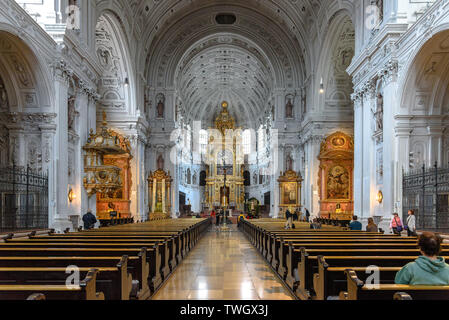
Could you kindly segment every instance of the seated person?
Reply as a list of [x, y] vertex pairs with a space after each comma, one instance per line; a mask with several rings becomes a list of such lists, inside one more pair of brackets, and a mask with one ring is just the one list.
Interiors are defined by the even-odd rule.
[[310, 226], [311, 229], [320, 229], [322, 228], [320, 223], [319, 223], [318, 219], [314, 218], [316, 219], [313, 219], [313, 221]]
[[370, 217], [369, 219], [368, 217], [368, 224], [366, 228], [366, 231], [369, 232], [378, 232], [378, 226], [374, 223], [374, 219]]
[[449, 285], [449, 265], [445, 263], [445, 259], [439, 256], [441, 249], [442, 238], [439, 236], [431, 232], [424, 232], [418, 239], [418, 245], [421, 251], [422, 256], [421, 256], [413, 262], [408, 264], [398, 272], [395, 278], [395, 284], [412, 285]]
[[362, 224], [358, 221], [358, 217], [356, 216], [354, 216], [352, 221], [349, 226], [349, 229], [355, 231], [362, 231]]

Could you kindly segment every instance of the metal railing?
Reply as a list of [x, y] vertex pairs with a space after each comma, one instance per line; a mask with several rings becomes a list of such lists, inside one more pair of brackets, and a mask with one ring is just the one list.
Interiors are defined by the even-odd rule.
[[449, 166], [439, 168], [436, 162], [433, 167], [427, 169], [424, 165], [421, 169], [404, 174], [403, 181], [403, 218], [406, 219], [408, 210], [414, 210], [416, 218], [418, 230], [426, 230], [440, 232], [449, 232]]
[[0, 232], [8, 232], [12, 231], [48, 228], [48, 175], [44, 173], [34, 171], [29, 166], [25, 168], [21, 167], [14, 166], [10, 167], [0, 167]]

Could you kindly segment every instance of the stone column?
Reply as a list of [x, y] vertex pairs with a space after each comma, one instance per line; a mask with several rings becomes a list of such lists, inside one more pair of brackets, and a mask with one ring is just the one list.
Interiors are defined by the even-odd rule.
[[[395, 136], [395, 124], [394, 122], [396, 110], [399, 110], [397, 98], [397, 63], [389, 61], [384, 68], [382, 76], [384, 87], [383, 91], [384, 95], [384, 115], [383, 136], [384, 177], [383, 175], [384, 189], [383, 193], [384, 195], [383, 207], [384, 217], [384, 226], [381, 228], [385, 228], [385, 224], [390, 221], [391, 214], [399, 209], [396, 204], [398, 198], [398, 185], [403, 183], [396, 178], [400, 173], [398, 166], [396, 150], [395, 145], [398, 143]], [[389, 230], [387, 226], [385, 230]]]
[[41, 133], [42, 153], [42, 171], [48, 173], [48, 197], [49, 201], [48, 212], [48, 222], [50, 226], [55, 217], [56, 212], [55, 207], [52, 203], [54, 204], [56, 200], [56, 185], [55, 166], [56, 162], [54, 161], [55, 157], [55, 150], [54, 145], [56, 129], [56, 124], [44, 124], [40, 126]]
[[373, 115], [372, 110], [375, 110], [375, 87], [370, 81], [370, 86], [367, 88], [363, 104], [363, 127], [362, 131], [363, 137], [362, 143], [363, 153], [362, 159], [363, 173], [362, 171], [363, 176], [362, 185], [363, 189], [362, 194], [363, 209], [360, 213], [360, 215], [364, 220], [374, 215], [375, 203], [374, 205], [375, 197], [375, 193], [374, 189], [375, 185], [375, 161], [376, 151], [373, 139]]
[[[397, 143], [396, 144], [396, 151], [398, 163], [398, 174], [402, 176], [402, 172], [407, 172], [409, 169], [410, 142], [410, 135], [412, 130], [407, 126], [401, 126], [395, 128], [395, 135]], [[399, 192], [398, 193], [398, 201], [400, 204], [397, 212], [401, 215], [402, 211], [402, 183], [399, 183], [400, 179], [399, 178], [398, 185]]]
[[363, 95], [359, 94], [353, 95], [354, 105], [354, 183], [354, 196], [353, 194], [354, 202], [354, 214], [362, 216], [364, 208], [363, 207]]
[[443, 165], [443, 133], [445, 128], [441, 126], [428, 126], [427, 129], [429, 136], [429, 148], [428, 161], [427, 166], [430, 167], [434, 166], [435, 162], [437, 162], [439, 167]]
[[68, 81], [72, 75], [71, 71], [67, 69], [65, 65], [61, 63], [54, 68], [55, 84], [54, 82], [55, 92], [55, 109], [57, 116], [56, 120], [57, 126], [55, 139], [56, 183], [56, 211], [51, 226], [60, 232], [72, 226], [68, 216], [68, 85], [69, 87]]

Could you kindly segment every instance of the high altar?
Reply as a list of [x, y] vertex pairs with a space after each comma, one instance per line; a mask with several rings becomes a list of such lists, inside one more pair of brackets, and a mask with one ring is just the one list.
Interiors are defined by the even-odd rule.
[[[228, 111], [228, 102], [222, 102], [222, 111], [215, 121], [215, 127], [221, 134], [220, 141], [216, 141], [217, 137], [213, 135], [209, 136], [209, 141], [206, 160], [207, 166], [207, 174], [205, 192], [205, 196], [206, 208], [213, 209], [225, 206], [238, 211], [244, 211], [244, 176], [243, 178], [244, 164], [243, 147], [241, 139], [242, 137], [240, 129], [235, 129], [235, 121], [230, 115]], [[226, 144], [226, 130], [235, 130], [232, 139], [231, 143]], [[226, 177], [226, 187], [223, 185]]]
[[301, 208], [301, 184], [303, 180], [301, 176], [294, 171], [288, 169], [283, 176], [281, 171], [280, 179], [278, 179], [280, 191], [280, 208], [282, 209], [280, 215], [281, 218], [285, 217], [285, 213], [287, 209], [294, 210]]
[[320, 216], [322, 217], [340, 220], [351, 220], [353, 215], [354, 206], [353, 197], [353, 178], [354, 156], [354, 147], [353, 138], [341, 132], [336, 132], [328, 137], [322, 143], [319, 157], [320, 163], [319, 176], [318, 180], [320, 201]]
[[150, 217], [149, 215], [150, 220], [158, 219], [163, 218], [169, 218], [171, 214], [171, 199], [170, 201], [171, 187], [172, 179], [169, 173], [166, 173], [163, 169], [159, 169], [152, 174], [151, 171], [148, 179], [150, 207]]

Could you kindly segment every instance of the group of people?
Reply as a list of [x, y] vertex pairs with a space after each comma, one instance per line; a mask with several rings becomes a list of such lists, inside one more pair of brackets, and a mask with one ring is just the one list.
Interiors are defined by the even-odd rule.
[[229, 223], [229, 221], [228, 217], [232, 217], [232, 211], [230, 210], [224, 210], [222, 209], [217, 212], [214, 210], [211, 211], [210, 217], [213, 219], [215, 218], [215, 222], [216, 226], [219, 226], [221, 222], [222, 224], [224, 219], [226, 219], [227, 223]]
[[[394, 213], [390, 223], [390, 227], [391, 231], [395, 234], [401, 234], [405, 230], [407, 230], [407, 236], [417, 236], [416, 229], [416, 219], [414, 210], [409, 210], [405, 225], [404, 224], [398, 214], [399, 213]], [[361, 231], [362, 229], [362, 224], [358, 221], [358, 217], [354, 216], [349, 226], [350, 230]], [[375, 224], [374, 219], [370, 217], [368, 220], [368, 224], [366, 228], [366, 232], [378, 232], [379, 230], [378, 226]]]

